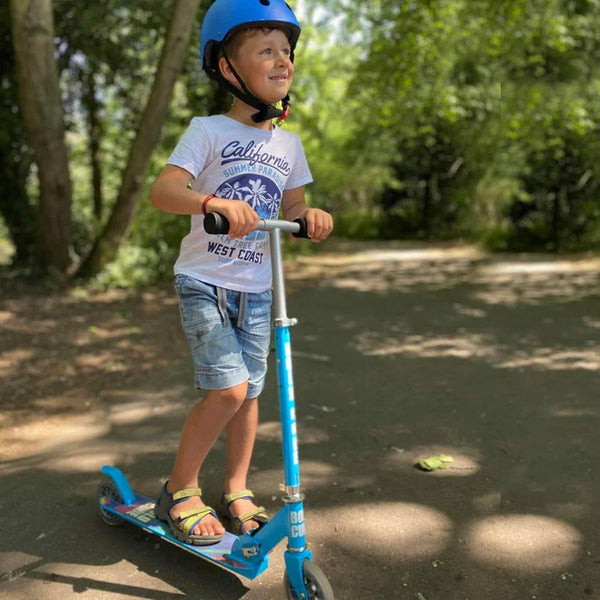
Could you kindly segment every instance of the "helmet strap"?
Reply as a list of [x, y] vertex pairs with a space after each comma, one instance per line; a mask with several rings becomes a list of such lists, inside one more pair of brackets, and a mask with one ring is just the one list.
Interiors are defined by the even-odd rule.
[[235, 77], [241, 88], [241, 90], [226, 79], [222, 74], [218, 68], [216, 71], [218, 81], [235, 96], [258, 111], [251, 116], [253, 122], [259, 123], [274, 119], [284, 120], [289, 115], [289, 93], [282, 101], [282, 109], [262, 101], [251, 92], [235, 69], [226, 53], [224, 48], [222, 48], [222, 54], [226, 61], [229, 68]]

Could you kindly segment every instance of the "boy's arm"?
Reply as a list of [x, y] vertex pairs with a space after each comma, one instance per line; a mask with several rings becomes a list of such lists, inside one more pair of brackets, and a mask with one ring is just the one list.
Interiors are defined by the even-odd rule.
[[[193, 178], [189, 171], [173, 165], [166, 165], [152, 185], [150, 193], [151, 202], [154, 207], [167, 212], [183, 215], [193, 215], [202, 214], [202, 204], [209, 194], [201, 193], [188, 188], [188, 184]], [[205, 206], [208, 212], [219, 212], [227, 218], [230, 224], [229, 237], [234, 238], [242, 237], [254, 231], [258, 223], [258, 215], [246, 202], [235, 200], [212, 197]]]
[[319, 242], [327, 238], [333, 229], [333, 220], [330, 214], [323, 210], [309, 207], [305, 202], [304, 193], [304, 186], [283, 191], [282, 208], [284, 219], [292, 221], [298, 218], [305, 218], [307, 222], [307, 229], [309, 238], [313, 241]]

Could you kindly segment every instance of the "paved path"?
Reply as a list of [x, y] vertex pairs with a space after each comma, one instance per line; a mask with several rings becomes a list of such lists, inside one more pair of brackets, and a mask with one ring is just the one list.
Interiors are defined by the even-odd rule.
[[[600, 417], [600, 262], [589, 258], [559, 259], [486, 256], [472, 248], [336, 243], [320, 258], [301, 258], [289, 268], [289, 312], [301, 322], [292, 332], [303, 480], [307, 496], [307, 528], [316, 560], [329, 576], [339, 600], [503, 600], [600, 598], [599, 494]], [[270, 570], [253, 582], [243, 581], [128, 526], [110, 529], [95, 515], [94, 496], [102, 463], [118, 464], [139, 490], [153, 496], [169, 469], [185, 410], [195, 400], [187, 354], [170, 291], [152, 290], [136, 295], [8, 297], [0, 307], [0, 321], [6, 336], [0, 347], [0, 396], [4, 410], [0, 440], [0, 502], [5, 518], [0, 528], [0, 599], [173, 600], [186, 597], [201, 600], [275, 600], [282, 595], [282, 548], [275, 549]], [[262, 414], [251, 484], [271, 512], [279, 507], [277, 488], [282, 479], [273, 370], [261, 403]], [[203, 472], [202, 486], [216, 497], [220, 491], [224, 445], [219, 441]], [[442, 453], [454, 457], [449, 469], [427, 474], [414, 469], [416, 459]]]

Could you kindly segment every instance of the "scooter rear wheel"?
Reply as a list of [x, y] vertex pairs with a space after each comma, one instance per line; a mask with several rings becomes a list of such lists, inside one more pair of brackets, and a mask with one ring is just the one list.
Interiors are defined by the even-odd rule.
[[335, 600], [333, 590], [324, 572], [316, 564], [311, 561], [304, 561], [303, 566], [304, 582], [309, 595], [307, 599], [300, 599], [296, 592], [292, 587], [286, 572], [284, 578], [284, 586], [288, 600]]
[[111, 526], [119, 526], [126, 522], [122, 518], [114, 514], [103, 509], [99, 501], [103, 497], [108, 497], [118, 502], [122, 503], [122, 497], [116, 486], [112, 480], [107, 480], [100, 483], [97, 490], [98, 508], [102, 520], [107, 524]]

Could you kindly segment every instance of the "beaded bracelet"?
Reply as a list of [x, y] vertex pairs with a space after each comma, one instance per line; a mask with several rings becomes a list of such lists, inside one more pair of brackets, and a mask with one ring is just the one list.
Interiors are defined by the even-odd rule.
[[202, 203], [201, 209], [202, 215], [206, 216], [207, 212], [207, 203], [212, 199], [216, 197], [215, 194], [211, 194], [207, 196], [206, 196]]

